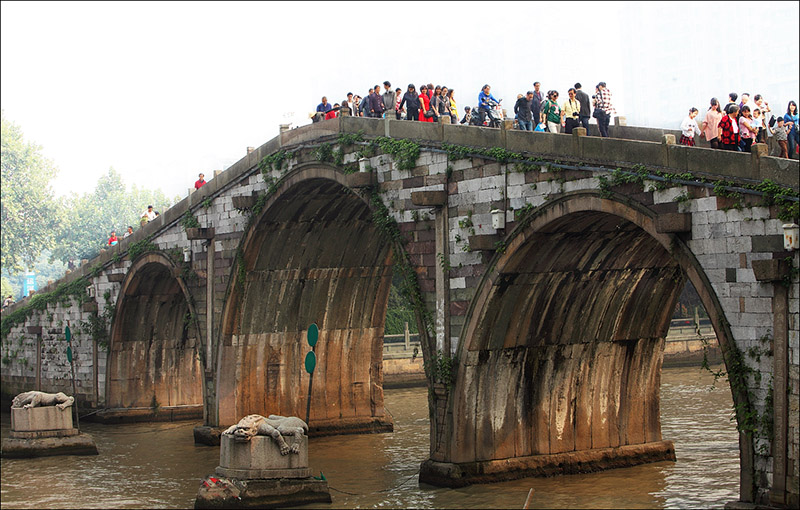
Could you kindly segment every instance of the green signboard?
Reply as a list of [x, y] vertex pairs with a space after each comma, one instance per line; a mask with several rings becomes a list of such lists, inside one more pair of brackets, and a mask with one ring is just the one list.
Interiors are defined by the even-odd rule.
[[311, 374], [314, 372], [316, 364], [316, 356], [314, 352], [310, 351], [307, 355], [305, 359], [305, 368], [308, 373]]
[[309, 327], [307, 333], [307, 338], [308, 344], [312, 347], [314, 347], [318, 340], [319, 334], [319, 330], [318, 326], [313, 322]]
[[67, 354], [68, 362], [72, 363], [72, 361], [73, 359], [71, 346], [68, 346], [67, 349]]
[[65, 329], [65, 338], [67, 341], [71, 341], [71, 332], [69, 326], [66, 326]]

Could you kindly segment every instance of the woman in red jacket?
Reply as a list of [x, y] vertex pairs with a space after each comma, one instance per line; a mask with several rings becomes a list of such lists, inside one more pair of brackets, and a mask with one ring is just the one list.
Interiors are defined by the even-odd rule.
[[426, 122], [433, 122], [433, 116], [425, 116], [425, 113], [429, 110], [431, 106], [431, 102], [428, 96], [427, 91], [427, 86], [423, 85], [421, 88], [419, 98], [421, 104], [421, 108], [419, 112], [419, 121]]
[[739, 110], [738, 106], [734, 104], [728, 106], [727, 115], [723, 116], [718, 125], [719, 129], [719, 139], [722, 150], [740, 151], [739, 145], [740, 139], [738, 122], [736, 118]]

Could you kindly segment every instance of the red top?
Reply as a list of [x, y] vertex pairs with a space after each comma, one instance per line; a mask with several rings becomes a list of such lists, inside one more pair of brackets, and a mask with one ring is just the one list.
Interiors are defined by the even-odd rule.
[[114, 245], [115, 245], [118, 243], [118, 239], [116, 235], [114, 234], [109, 238], [108, 243], [109, 246]]
[[327, 112], [325, 116], [325, 120], [326, 120], [338, 117], [337, 116], [337, 111], [332, 110], [328, 112]]
[[203, 186], [206, 182], [207, 181], [198, 179], [195, 183], [195, 189], [198, 189]]

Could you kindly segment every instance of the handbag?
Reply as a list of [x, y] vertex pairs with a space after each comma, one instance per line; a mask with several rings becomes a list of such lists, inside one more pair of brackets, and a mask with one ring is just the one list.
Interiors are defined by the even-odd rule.
[[432, 108], [430, 108], [424, 113], [424, 117], [429, 118], [434, 117], [435, 113]]
[[598, 108], [600, 107], [595, 107], [593, 112], [592, 117], [596, 119], [599, 119], [601, 116], [602, 109]]

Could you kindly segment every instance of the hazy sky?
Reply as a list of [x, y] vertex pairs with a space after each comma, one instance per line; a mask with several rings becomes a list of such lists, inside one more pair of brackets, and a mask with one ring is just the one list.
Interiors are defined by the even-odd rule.
[[[635, 68], [636, 62], [626, 62], [622, 45], [637, 44], [625, 36], [625, 27], [638, 22], [626, 16], [630, 3], [600, 2], [410, 2], [406, 3], [362, 2], [223, 2], [1, 2], [0, 100], [6, 118], [20, 125], [27, 139], [38, 143], [60, 171], [54, 187], [58, 194], [88, 191], [111, 165], [124, 176], [126, 182], [183, 196], [202, 170], [207, 176], [240, 160], [248, 146], [259, 146], [276, 135], [280, 123], [306, 124], [322, 95], [337, 103], [350, 91], [363, 95], [370, 86], [388, 79], [394, 87], [431, 82], [454, 88], [459, 109], [476, 104], [479, 88], [487, 82], [510, 112], [517, 94], [526, 92], [536, 80], [566, 96], [566, 89], [579, 80], [590, 94], [598, 81], [606, 81], [614, 94], [617, 111], [624, 116], [627, 93], [622, 70]], [[668, 34], [688, 16], [705, 16], [710, 7], [720, 14], [691, 44], [694, 52], [703, 53], [703, 38], [723, 30], [725, 17], [732, 12], [748, 12], [765, 23], [765, 37], [775, 37], [771, 30], [786, 27], [787, 47], [797, 61], [797, 2], [792, 2], [794, 19], [770, 19], [770, 3], [669, 3], [644, 3], [635, 16], [664, 19], [657, 29]], [[595, 21], [600, 18], [605, 26], [601, 40]], [[736, 51], [738, 38], [725, 48]]]

